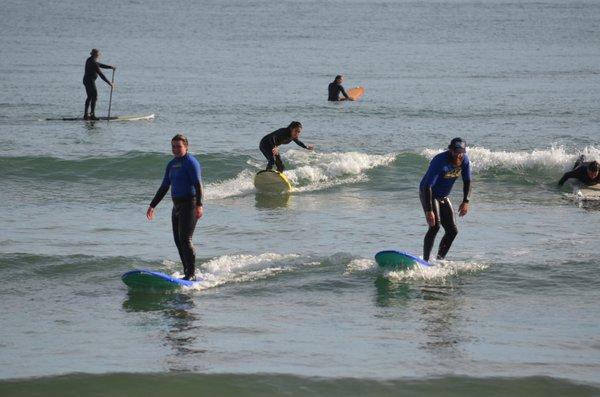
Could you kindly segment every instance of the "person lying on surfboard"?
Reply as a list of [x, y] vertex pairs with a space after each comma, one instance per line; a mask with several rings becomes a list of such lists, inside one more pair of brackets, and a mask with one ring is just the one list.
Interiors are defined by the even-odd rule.
[[[87, 97], [85, 102], [84, 117], [83, 115], [84, 120], [99, 120], [95, 115], [95, 108], [98, 94], [95, 81], [99, 75], [108, 85], [112, 87], [112, 84], [101, 71], [100, 68], [117, 70], [115, 66], [107, 65], [97, 62], [101, 55], [99, 50], [94, 48], [90, 53], [90, 57], [86, 60], [84, 77], [83, 78], [83, 84], [85, 87]], [[90, 108], [90, 113], [88, 113], [88, 108]]]
[[298, 145], [308, 150], [314, 150], [314, 144], [306, 145], [298, 139], [303, 127], [299, 121], [292, 121], [288, 127], [279, 129], [263, 137], [260, 142], [259, 148], [268, 161], [266, 169], [268, 171], [272, 170], [274, 164], [278, 172], [283, 172], [284, 166], [280, 156], [279, 146], [283, 144], [288, 144], [293, 141]]
[[[328, 101], [341, 101], [348, 100], [353, 101], [354, 99], [349, 96], [346, 92], [341, 84], [344, 79], [343, 75], [337, 75], [334, 80], [334, 81], [329, 84], [328, 89]], [[345, 98], [339, 98], [340, 92]]]
[[431, 161], [428, 169], [420, 183], [420, 198], [429, 228], [424, 239], [423, 259], [428, 262], [437, 232], [438, 233], [441, 224], [445, 232], [440, 244], [436, 259], [444, 259], [450, 248], [452, 243], [458, 232], [451, 202], [448, 196], [457, 178], [462, 174], [463, 186], [463, 200], [459, 207], [459, 216], [465, 216], [469, 210], [469, 199], [471, 183], [471, 166], [466, 150], [466, 142], [460, 138], [453, 138], [447, 150], [435, 156]]
[[175, 157], [167, 165], [162, 183], [148, 207], [146, 215], [148, 220], [154, 219], [155, 208], [171, 187], [171, 196], [173, 201], [172, 218], [172, 224], [174, 240], [184, 268], [184, 280], [193, 280], [195, 276], [195, 249], [192, 242], [192, 238], [197, 222], [203, 215], [201, 167], [197, 159], [188, 152], [188, 141], [185, 136], [178, 134], [172, 138], [171, 143], [172, 152]]
[[558, 186], [562, 186], [568, 179], [573, 178], [577, 180], [583, 184], [587, 186], [592, 186], [600, 183], [600, 167], [598, 162], [594, 161], [587, 163], [583, 161], [584, 159], [582, 155], [575, 164], [573, 170], [568, 172], [564, 174], [558, 182]]

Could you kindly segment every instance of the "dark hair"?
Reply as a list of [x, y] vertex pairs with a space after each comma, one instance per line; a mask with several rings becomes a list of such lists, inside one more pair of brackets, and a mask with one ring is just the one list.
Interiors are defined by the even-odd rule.
[[288, 127], [290, 130], [298, 127], [300, 128], [304, 128], [303, 127], [301, 123], [302, 122], [296, 121], [292, 121], [289, 125]]
[[182, 134], [177, 134], [172, 138], [171, 142], [178, 141], [182, 141], [187, 148], [188, 146], [188, 139]]
[[600, 167], [599, 168], [599, 163], [597, 161], [593, 161], [589, 163], [587, 168], [589, 169], [587, 170], [594, 172], [598, 171]]
[[98, 49], [94, 48], [93, 48], [90, 53], [91, 56], [95, 56], [98, 55], [99, 51]]
[[448, 146], [448, 149], [454, 150], [465, 151], [466, 149], [466, 141], [459, 137], [455, 137], [457, 138], [453, 138]]
[[334, 80], [335, 81], [341, 80], [340, 79], [344, 76], [341, 75], [337, 75]]

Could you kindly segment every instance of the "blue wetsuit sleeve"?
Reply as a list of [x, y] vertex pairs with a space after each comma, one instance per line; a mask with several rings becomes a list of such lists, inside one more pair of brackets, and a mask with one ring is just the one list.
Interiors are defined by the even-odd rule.
[[423, 179], [424, 185], [424, 189], [433, 187], [437, 181], [443, 167], [443, 164], [438, 164], [439, 162], [434, 158], [431, 162], [427, 171]]
[[169, 163], [166, 168], [162, 183], [161, 182], [161, 187], [167, 186], [167, 187], [171, 185], [170, 174], [171, 163]]
[[190, 166], [185, 168], [191, 181], [195, 188], [195, 192], [196, 204], [198, 206], [202, 206], [202, 197], [201, 174], [201, 170], [199, 162], [195, 159], [191, 159], [188, 164]]
[[294, 139], [293, 141], [299, 146], [304, 147], [302, 148], [308, 149], [306, 145], [298, 139]]
[[200, 166], [199, 162], [196, 159], [192, 158], [187, 162], [186, 163], [186, 172], [192, 183], [193, 184], [200, 182], [201, 178], [201, 173]]
[[433, 197], [432, 186], [436, 183], [438, 178], [441, 171], [440, 164], [435, 157], [430, 163], [429, 167], [423, 179], [423, 183], [421, 189], [424, 195], [424, 204], [426, 212], [432, 211], [433, 205]]

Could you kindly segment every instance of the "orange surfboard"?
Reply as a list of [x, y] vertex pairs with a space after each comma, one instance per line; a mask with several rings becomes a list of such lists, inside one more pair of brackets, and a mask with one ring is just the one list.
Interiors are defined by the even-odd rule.
[[353, 100], [357, 100], [363, 96], [365, 91], [364, 87], [358, 86], [359, 87], [355, 87], [348, 90], [347, 93]]

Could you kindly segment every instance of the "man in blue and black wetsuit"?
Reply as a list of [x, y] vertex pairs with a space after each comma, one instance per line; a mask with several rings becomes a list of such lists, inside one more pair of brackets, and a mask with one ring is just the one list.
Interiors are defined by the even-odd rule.
[[[353, 100], [346, 92], [341, 84], [344, 79], [342, 75], [337, 75], [334, 80], [334, 81], [329, 84], [328, 89], [328, 101], [336, 101]], [[339, 98], [340, 92], [345, 98]]]
[[297, 121], [292, 121], [288, 127], [279, 129], [263, 137], [260, 142], [259, 148], [268, 161], [266, 170], [271, 170], [275, 164], [278, 172], [283, 172], [284, 166], [279, 153], [279, 146], [283, 144], [288, 144], [293, 141], [299, 146], [309, 150], [313, 150], [315, 145], [306, 145], [298, 139], [303, 127], [301, 123]]
[[424, 240], [423, 260], [429, 260], [436, 235], [439, 230], [441, 224], [444, 229], [445, 233], [440, 243], [437, 259], [444, 259], [450, 248], [452, 243], [458, 232], [455, 221], [452, 205], [448, 196], [457, 178], [462, 175], [463, 185], [463, 200], [459, 207], [459, 216], [467, 215], [469, 208], [469, 198], [471, 182], [471, 167], [469, 159], [466, 153], [466, 142], [460, 138], [453, 138], [447, 150], [435, 156], [431, 161], [428, 169], [420, 183], [420, 198], [429, 228]]
[[[111, 69], [116, 70], [116, 67], [99, 63], [100, 53], [98, 49], [92, 49], [90, 53], [90, 57], [86, 60], [84, 77], [83, 78], [83, 83], [85, 87], [87, 96], [85, 103], [84, 118], [86, 120], [99, 120], [95, 115], [95, 108], [98, 94], [95, 81], [99, 75], [108, 85], [112, 87], [112, 84], [101, 71], [100, 68]], [[90, 108], [90, 113], [88, 113], [88, 108]]]
[[148, 208], [146, 216], [151, 221], [154, 217], [154, 209], [166, 194], [170, 186], [173, 203], [172, 220], [173, 235], [184, 269], [184, 279], [189, 280], [195, 278], [195, 249], [192, 242], [192, 238], [197, 221], [203, 216], [201, 168], [197, 159], [188, 152], [188, 139], [184, 136], [178, 133], [171, 141], [172, 152], [175, 157], [167, 165], [163, 180]]

